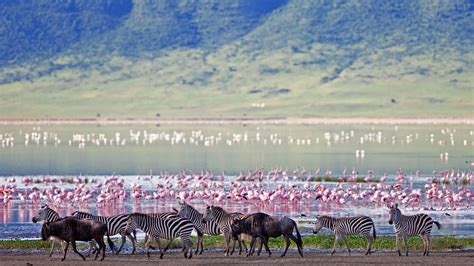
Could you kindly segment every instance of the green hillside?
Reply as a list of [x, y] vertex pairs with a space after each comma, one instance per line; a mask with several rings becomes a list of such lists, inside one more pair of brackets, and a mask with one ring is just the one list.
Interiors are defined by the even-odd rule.
[[[264, 0], [260, 1], [120, 1], [113, 5], [107, 0], [94, 5], [87, 1], [60, 1], [62, 8], [47, 1], [37, 1], [34, 8], [20, 8], [29, 1], [14, 1], [16, 5], [0, 4], [3, 19], [16, 27], [0, 27], [0, 33], [7, 37], [0, 42], [2, 54], [0, 61], [0, 118], [61, 117], [143, 117], [227, 117], [310, 116], [359, 117], [472, 117], [474, 94], [474, 32], [473, 1], [299, 1]], [[43, 21], [42, 27], [34, 26], [37, 21]]]

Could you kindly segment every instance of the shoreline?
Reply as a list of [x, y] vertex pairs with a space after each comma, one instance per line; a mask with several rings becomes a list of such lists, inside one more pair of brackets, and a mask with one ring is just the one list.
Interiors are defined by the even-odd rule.
[[251, 117], [233, 117], [189, 118], [114, 118], [53, 118], [5, 119], [0, 119], [0, 125], [98, 125], [153, 125], [157, 124], [168, 125], [329, 125], [362, 124], [395, 125], [403, 124], [408, 125], [474, 125], [474, 117], [470, 118], [399, 118], [393, 117], [381, 118], [359, 117], [336, 117], [332, 118], [328, 117], [324, 118], [320, 117], [269, 117], [265, 118]]
[[118, 255], [107, 253], [104, 261], [93, 261], [93, 257], [88, 257], [86, 261], [82, 261], [80, 257], [69, 248], [66, 260], [61, 263], [62, 251], [55, 251], [51, 259], [48, 255], [48, 251], [38, 252], [19, 251], [13, 252], [5, 252], [0, 249], [0, 255], [3, 265], [88, 265], [111, 265], [115, 266], [120, 265], [128, 265], [132, 264], [139, 265], [178, 265], [285, 265], [289, 264], [308, 265], [328, 265], [332, 264], [341, 265], [378, 265], [382, 264], [387, 265], [419, 265], [423, 264], [432, 265], [446, 265], [450, 264], [459, 265], [471, 265], [474, 251], [456, 251], [430, 252], [430, 256], [422, 256], [420, 252], [410, 252], [409, 256], [398, 256], [395, 251], [387, 252], [376, 252], [366, 257], [363, 252], [354, 251], [350, 256], [346, 251], [342, 250], [332, 256], [322, 253], [304, 252], [304, 257], [301, 257], [293, 251], [289, 251], [285, 257], [280, 257], [280, 252], [274, 252], [270, 258], [265, 252], [260, 256], [255, 255], [248, 257], [241, 255], [224, 256], [222, 252], [205, 252], [201, 255], [195, 255], [190, 259], [183, 258], [182, 252], [166, 252], [163, 259], [159, 259], [159, 253], [155, 251], [151, 251], [151, 257], [148, 259], [146, 255], [142, 253], [132, 255], [128, 254], [122, 254]]

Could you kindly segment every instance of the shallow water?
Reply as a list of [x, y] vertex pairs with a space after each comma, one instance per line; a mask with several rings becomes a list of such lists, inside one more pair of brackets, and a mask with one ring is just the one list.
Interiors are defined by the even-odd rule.
[[[372, 169], [376, 174], [393, 173], [400, 167], [406, 172], [421, 170], [422, 174], [429, 175], [434, 170], [438, 171], [452, 168], [466, 170], [471, 168], [474, 161], [474, 130], [469, 126], [402, 125], [398, 126], [380, 125], [263, 126], [85, 126], [55, 126], [0, 126], [0, 135], [4, 148], [0, 147], [0, 175], [41, 175], [48, 174], [59, 175], [70, 174], [108, 175], [114, 173], [126, 175], [157, 173], [163, 169], [175, 173], [182, 169], [198, 171], [209, 170], [219, 173], [235, 174], [260, 167], [267, 169], [279, 166], [292, 170], [298, 167], [313, 171], [319, 168], [323, 172], [329, 169], [336, 173], [355, 168], [362, 174]], [[14, 145], [5, 145], [7, 136], [12, 136]]]
[[[261, 211], [275, 215], [286, 215], [296, 220], [300, 225], [302, 234], [311, 234], [311, 223], [316, 215], [330, 215], [340, 217], [362, 215], [368, 215], [375, 221], [378, 235], [393, 235], [393, 227], [388, 224], [387, 210], [384, 204], [363, 200], [355, 200], [340, 204], [333, 202], [326, 203], [313, 199], [303, 199], [297, 202], [287, 201], [279, 201], [264, 204], [257, 200], [247, 200], [237, 201], [225, 200], [219, 203], [211, 199], [206, 200], [196, 199], [188, 201], [202, 212], [208, 204], [224, 204], [224, 208], [228, 211], [238, 211], [244, 213], [249, 213]], [[433, 235], [474, 236], [474, 211], [468, 207], [473, 203], [465, 202], [459, 205], [456, 210], [447, 209], [442, 201], [429, 201], [423, 198], [419, 207], [402, 209], [404, 214], [426, 213], [442, 224], [442, 230], [433, 229]], [[170, 211], [172, 207], [178, 207], [177, 199], [172, 197], [161, 199], [130, 198], [126, 200], [104, 205], [96, 205], [94, 199], [87, 204], [66, 203], [53, 207], [62, 216], [68, 215], [77, 210], [82, 210], [103, 215], [110, 215], [131, 212], [161, 212]], [[40, 225], [31, 223], [31, 219], [37, 213], [39, 205], [30, 201], [22, 202], [16, 200], [0, 208], [0, 217], [3, 229], [0, 233], [0, 239], [11, 238], [34, 238], [39, 236]], [[278, 186], [292, 187], [296, 189], [303, 189], [308, 182], [312, 188], [315, 184], [323, 185], [328, 188], [339, 186], [344, 189], [356, 186], [362, 189], [369, 188], [370, 184], [323, 182], [291, 181], [284, 181], [272, 182], [268, 180], [260, 182], [243, 182], [250, 187], [258, 185], [268, 189], [274, 189]], [[130, 187], [131, 183], [141, 184], [143, 191], [150, 194], [157, 191], [156, 184], [166, 184], [166, 181], [155, 178], [132, 176], [121, 176], [125, 181], [125, 187]], [[72, 184], [64, 183], [38, 183], [34, 185], [40, 189], [53, 187], [70, 189], [78, 186]], [[421, 177], [412, 181], [402, 184], [402, 188], [423, 189], [426, 178]], [[235, 181], [235, 177], [229, 176], [226, 181], [214, 182], [223, 184], [223, 190], [229, 190], [231, 184]], [[389, 176], [384, 185], [396, 184], [396, 176]], [[198, 181], [190, 181], [189, 186], [186, 190], [203, 190], [192, 186]], [[95, 176], [88, 176], [88, 180], [103, 180], [107, 177]], [[454, 190], [467, 186], [452, 184], [447, 186]], [[28, 186], [18, 184], [18, 191], [28, 190]], [[170, 186], [170, 190], [180, 191], [175, 182], [170, 182], [176, 185]], [[420, 210], [424, 206], [431, 206], [435, 210]], [[84, 187], [95, 187], [98, 183], [92, 182]], [[0, 177], [1, 181], [12, 177]], [[474, 185], [466, 185], [473, 191]], [[326, 231], [322, 233], [330, 233]]]

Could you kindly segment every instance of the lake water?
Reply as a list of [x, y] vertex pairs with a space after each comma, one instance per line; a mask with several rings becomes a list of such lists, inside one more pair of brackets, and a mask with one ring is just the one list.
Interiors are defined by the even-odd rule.
[[[173, 175], [185, 170], [187, 174], [193, 172], [212, 171], [213, 181], [225, 174], [222, 191], [228, 191], [237, 175], [260, 168], [267, 170], [276, 168], [287, 169], [289, 179], [276, 182], [266, 179], [259, 183], [266, 189], [275, 189], [277, 185], [303, 190], [306, 183], [303, 176], [328, 176], [337, 177], [354, 173], [359, 177], [365, 177], [370, 169], [377, 180], [386, 173], [388, 177], [385, 183], [393, 186], [396, 182], [397, 171], [401, 168], [408, 178], [403, 187], [409, 189], [424, 189], [424, 184], [430, 184], [432, 176], [440, 177], [440, 173], [447, 170], [454, 176], [470, 173], [474, 160], [474, 135], [472, 126], [397, 125], [332, 125], [310, 126], [93, 126], [0, 126], [0, 186], [16, 184], [18, 192], [26, 191], [35, 185], [43, 190], [55, 186], [73, 190], [76, 185], [65, 182], [47, 183], [38, 181], [46, 176], [57, 179], [78, 177], [96, 180], [86, 186], [93, 187], [115, 173], [126, 181], [126, 191], [130, 194], [132, 183], [138, 183], [150, 194], [157, 191], [157, 185], [165, 181], [157, 179], [164, 170]], [[306, 199], [295, 203], [283, 202], [262, 204], [257, 201], [245, 202], [224, 201], [226, 209], [244, 212], [263, 211], [274, 214], [291, 216], [302, 222], [303, 232], [310, 233], [309, 226], [303, 221], [310, 221], [315, 214], [328, 214], [340, 216], [366, 214], [374, 218], [379, 234], [391, 234], [394, 230], [388, 225], [385, 205], [377, 203], [368, 205], [360, 201], [352, 201], [345, 204], [324, 204], [313, 199]], [[33, 214], [37, 212], [37, 206], [30, 201], [20, 201], [16, 199], [0, 206], [1, 239], [19, 237], [23, 238], [38, 237], [39, 226], [30, 223]], [[172, 206], [177, 207], [176, 199], [170, 197], [163, 199], [129, 199], [110, 206], [97, 206], [94, 202], [83, 205], [63, 204], [55, 207], [61, 215], [67, 215], [79, 208], [104, 215], [109, 215], [121, 212], [140, 211], [152, 212], [169, 211]], [[474, 213], [465, 202], [455, 210], [444, 210], [441, 202], [428, 203], [424, 198], [422, 204], [435, 206], [436, 210], [424, 210], [444, 225], [442, 230], [433, 230], [434, 235], [474, 236]], [[449, 189], [456, 191], [461, 188], [474, 189], [472, 183], [450, 184]], [[203, 190], [198, 186], [183, 188], [175, 184], [171, 189], [177, 192]], [[191, 202], [202, 210], [209, 201], [196, 199]], [[33, 184], [25, 185], [20, 181], [26, 176], [36, 180]], [[333, 182], [319, 182], [327, 187], [338, 186]], [[349, 188], [355, 184], [344, 183], [342, 188]], [[421, 211], [408, 209], [403, 212], [414, 213]], [[361, 189], [368, 188], [369, 184], [361, 184]], [[292, 180], [293, 175], [299, 176], [297, 180]], [[249, 187], [256, 182], [248, 182]], [[155, 179], [150, 180], [150, 173]]]

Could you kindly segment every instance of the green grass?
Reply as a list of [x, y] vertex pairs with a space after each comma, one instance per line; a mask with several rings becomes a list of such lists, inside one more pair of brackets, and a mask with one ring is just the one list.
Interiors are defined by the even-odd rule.
[[[330, 70], [316, 66], [301, 68], [287, 63], [288, 59], [298, 62], [306, 59], [285, 50], [267, 54], [260, 54], [249, 62], [247, 55], [237, 55], [231, 63], [224, 53], [208, 56], [208, 63], [203, 63], [207, 55], [201, 51], [191, 49], [174, 51], [155, 59], [142, 59], [126, 64], [119, 58], [109, 61], [104, 65], [117, 70], [101, 72], [66, 68], [52, 75], [38, 78], [31, 81], [23, 80], [7, 84], [0, 84], [0, 119], [37, 118], [96, 118], [99, 113], [101, 118], [156, 118], [158, 113], [163, 118], [189, 118], [250, 117], [254, 118], [279, 117], [469, 117], [474, 106], [472, 100], [472, 76], [470, 72], [447, 74], [443, 76], [413, 75], [391, 75], [393, 64], [378, 66], [364, 66], [364, 70], [346, 69], [344, 73], [353, 78], [342, 77], [328, 83], [322, 83], [321, 78], [327, 75]], [[409, 64], [398, 63], [401, 72], [423, 65], [426, 58], [417, 58]], [[264, 66], [274, 66], [282, 69], [270, 76], [259, 72]], [[357, 77], [375, 71], [381, 72], [368, 81]], [[290, 89], [289, 93], [266, 95], [266, 91], [282, 89]], [[266, 103], [263, 108], [251, 107], [255, 103]], [[432, 68], [442, 69], [444, 65], [436, 65]], [[248, 93], [256, 89], [264, 93]], [[238, 70], [229, 71], [231, 67]]]
[[[448, 236], [442, 237], [432, 237], [432, 250], [442, 250], [461, 249], [470, 247], [474, 247], [474, 238], [460, 238]], [[11, 240], [4, 240], [0, 241], [0, 248], [7, 249], [27, 249], [31, 248], [40, 249], [50, 249], [50, 241], [32, 240], [25, 240], [13, 239]], [[332, 249], [334, 236], [330, 235], [313, 235], [303, 237], [304, 248]], [[378, 236], [373, 245], [373, 249], [395, 250], [395, 238], [390, 236]], [[204, 236], [204, 246], [207, 248], [224, 248], [224, 240], [222, 236]], [[360, 248], [365, 249], [367, 244], [364, 238], [355, 236], [348, 237], [350, 248]], [[409, 251], [421, 251], [423, 247], [423, 243], [419, 237], [411, 237], [409, 240]], [[271, 238], [269, 242], [271, 248], [285, 248], [284, 238], [279, 238]], [[181, 248], [181, 240], [174, 240], [170, 248]], [[336, 247], [346, 248], [341, 240]], [[139, 248], [143, 248], [143, 241], [138, 244]], [[80, 243], [79, 247], [83, 248], [88, 246]], [[168, 242], [162, 241], [161, 246]], [[401, 247], [403, 250], [403, 241], [401, 241]], [[114, 242], [118, 245], [118, 239]], [[295, 248], [294, 242], [291, 247]], [[55, 246], [58, 250], [59, 245]], [[192, 240], [195, 244], [195, 239]]]

